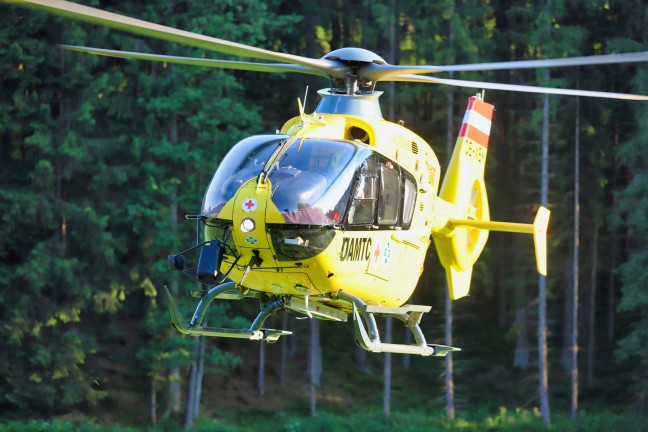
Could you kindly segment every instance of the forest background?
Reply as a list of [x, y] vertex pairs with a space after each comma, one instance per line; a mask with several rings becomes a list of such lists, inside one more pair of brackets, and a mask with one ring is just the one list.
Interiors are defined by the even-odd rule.
[[[238, 140], [256, 133], [272, 133], [297, 112], [297, 100], [310, 85], [307, 112], [315, 109], [315, 89], [329, 86], [323, 79], [120, 60], [68, 52], [55, 47], [57, 43], [196, 57], [217, 55], [201, 50], [135, 36], [3, 4], [0, 13], [0, 416], [5, 427], [45, 428], [73, 424], [192, 426], [197, 417], [213, 429], [334, 430], [337, 426], [362, 430], [455, 428], [494, 429], [541, 427], [538, 351], [538, 282], [531, 244], [525, 236], [493, 234], [473, 277], [471, 296], [453, 303], [453, 344], [464, 349], [453, 356], [454, 369], [447, 369], [445, 359], [367, 354], [354, 347], [351, 325], [322, 322], [319, 330], [308, 321], [278, 319], [274, 326], [287, 325], [295, 334], [272, 346], [236, 340], [183, 338], [169, 327], [162, 287], [166, 284], [182, 292], [193, 287], [166, 270], [166, 255], [193, 243], [196, 227], [182, 217], [198, 212], [203, 194], [220, 160]], [[548, 389], [553, 423], [569, 429], [574, 391], [574, 366], [578, 366], [576, 428], [647, 430], [648, 341], [648, 103], [552, 96], [545, 116], [544, 96], [487, 90], [485, 99], [496, 106], [486, 176], [493, 220], [530, 221], [540, 201], [543, 119], [549, 141], [549, 275], [547, 279]], [[82, 3], [169, 26], [278, 51], [318, 58], [339, 46], [361, 46], [402, 64], [453, 64], [648, 51], [648, 6], [642, 0], [460, 1], [266, 1], [89, 0]], [[480, 90], [403, 83], [380, 86], [386, 118], [400, 121], [426, 139], [442, 161], [446, 161], [448, 135], [456, 137], [468, 96]], [[456, 73], [455, 78], [648, 94], [648, 68], [642, 63], [562, 69]], [[412, 303], [434, 305], [422, 328], [430, 341], [443, 344], [446, 322], [444, 277], [432, 247]], [[212, 325], [235, 323], [254, 314], [256, 305], [228, 304], [208, 317]], [[579, 337], [574, 346], [572, 321], [576, 311]], [[186, 315], [194, 303], [185, 295]], [[391, 381], [382, 372], [389, 361]], [[395, 339], [406, 333], [395, 327]]]

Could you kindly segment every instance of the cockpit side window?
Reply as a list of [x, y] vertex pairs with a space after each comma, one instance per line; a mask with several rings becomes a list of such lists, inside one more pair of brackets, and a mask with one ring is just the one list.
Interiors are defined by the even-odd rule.
[[347, 225], [351, 228], [361, 229], [368, 226], [380, 229], [392, 229], [409, 228], [412, 221], [417, 193], [415, 179], [406, 171], [393, 162], [384, 157], [374, 154], [362, 162], [357, 172], [354, 190], [347, 217]]
[[216, 218], [226, 202], [233, 198], [235, 194], [244, 183], [259, 174], [281, 141], [286, 138], [285, 136], [269, 135], [260, 135], [247, 138], [236, 144], [228, 153], [220, 164], [215, 173], [204, 197], [201, 215]]
[[411, 223], [415, 206], [417, 193], [415, 180], [409, 176], [404, 176], [403, 189], [403, 204], [402, 223], [404, 227], [408, 227]]
[[348, 223], [351, 225], [373, 225], [374, 223], [377, 204], [378, 192], [378, 162], [375, 156], [371, 156], [363, 162], [357, 176], [357, 179], [351, 204], [348, 215]]
[[389, 161], [383, 161], [380, 166], [380, 195], [378, 217], [378, 224], [381, 226], [394, 226], [398, 224], [398, 220], [401, 198], [401, 190], [400, 173], [398, 167]]

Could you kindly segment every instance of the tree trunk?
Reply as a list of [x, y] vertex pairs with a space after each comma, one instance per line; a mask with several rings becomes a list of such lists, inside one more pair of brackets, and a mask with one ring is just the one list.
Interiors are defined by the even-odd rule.
[[520, 285], [514, 292], [515, 317], [511, 325], [511, 328], [516, 337], [513, 366], [523, 370], [527, 370], [530, 363], [530, 344], [529, 335], [527, 288], [524, 278], [520, 270], [516, 269], [514, 274], [516, 281], [523, 281]]
[[316, 397], [316, 390], [320, 385], [320, 383], [322, 368], [321, 347], [320, 342], [320, 321], [317, 319], [311, 319], [310, 324], [310, 354], [309, 356], [310, 360], [309, 365], [310, 373], [311, 395], [311, 414], [314, 418], [317, 414]]
[[157, 425], [157, 393], [156, 378], [151, 376], [150, 399], [150, 405], [149, 418], [151, 425]]
[[[182, 381], [179, 367], [172, 367], [169, 372], [168, 405], [164, 417], [166, 420], [172, 415], [180, 415], [182, 408], [181, 396], [182, 386]], [[178, 204], [177, 189], [174, 187], [171, 193], [170, 200], [170, 212], [171, 230], [174, 238], [177, 238], [178, 224]], [[178, 132], [177, 115], [172, 115], [170, 122], [168, 136], [170, 142], [177, 143], [178, 139]], [[177, 280], [172, 280], [171, 285], [171, 291], [175, 296], [178, 291], [178, 285]], [[172, 64], [168, 67], [172, 68]]]
[[266, 343], [260, 341], [259, 345], [258, 356], [258, 371], [257, 388], [260, 395], [265, 395], [265, 354]]
[[299, 336], [299, 332], [297, 330], [297, 319], [289, 320], [289, 324], [290, 330], [293, 333], [291, 337], [288, 341], [289, 342], [288, 353], [288, 357], [292, 357], [296, 355], [298, 351], [299, 345], [298, 340]]
[[[383, 416], [389, 416], [391, 411], [391, 377], [392, 357], [391, 353], [384, 353], [384, 381], [383, 404]], [[391, 64], [396, 64], [396, 52], [397, 48], [396, 37], [396, 0], [390, 0], [389, 33], [389, 60]], [[390, 82], [389, 115], [389, 120], [396, 121], [395, 106], [395, 82]], [[387, 316], [384, 338], [387, 344], [392, 342], [392, 318]]]
[[[564, 288], [563, 317], [561, 351], [561, 365], [568, 374], [571, 369], [571, 346], [572, 324], [573, 302], [573, 280], [565, 277]], [[571, 275], [574, 269], [573, 256], [565, 259], [565, 275]]]
[[[390, 10], [388, 18], [389, 46], [389, 56], [388, 61], [392, 64], [396, 64], [397, 50], [398, 49], [396, 35], [396, 19], [397, 15], [396, 2], [395, 0], [390, 0]], [[395, 90], [395, 84], [393, 81], [389, 83], [389, 93], [390, 93], [388, 109], [388, 120], [394, 122], [396, 121], [395, 106], [396, 91]]]
[[[389, 416], [391, 412], [391, 386], [392, 364], [392, 354], [389, 352], [384, 353], [384, 381], [383, 404], [383, 416]], [[385, 343], [392, 343], [392, 317], [386, 317], [385, 322], [385, 332], [384, 339]]]
[[181, 393], [182, 385], [182, 380], [180, 374], [180, 367], [172, 367], [169, 372], [168, 379], [169, 379], [168, 390], [168, 403], [164, 418], [167, 419], [173, 415], [177, 415], [181, 413], [181, 401], [182, 397]]
[[[195, 390], [194, 407], [193, 411], [194, 419], [198, 418], [200, 410], [200, 406], [202, 390], [202, 386], [204, 375], [205, 356], [206, 350], [206, 345], [207, 337], [200, 337], [200, 341], [199, 343], [200, 347], [199, 352], [198, 369], [197, 373]], [[205, 327], [207, 324], [206, 319], [205, 321]]]
[[579, 229], [580, 215], [580, 141], [580, 125], [579, 98], [577, 98], [577, 106], [575, 134], [575, 156], [574, 167], [575, 171], [574, 182], [574, 214], [573, 229], [574, 233], [573, 246], [573, 257], [572, 322], [571, 359], [571, 416], [572, 420], [576, 420], [578, 413], [578, 339], [579, 285], [579, 263], [580, 233]]
[[619, 238], [616, 230], [614, 230], [611, 236], [610, 261], [608, 278], [607, 297], [607, 305], [608, 309], [607, 314], [607, 340], [609, 345], [615, 344], [615, 324], [616, 302], [616, 277], [615, 273], [618, 250], [618, 244]]
[[[402, 366], [405, 371], [409, 370], [410, 365], [411, 361], [411, 355], [405, 353], [402, 357]], [[410, 345], [413, 341], [413, 336], [411, 331], [409, 328], [405, 327], [404, 332], [405, 332], [404, 343]]]
[[368, 366], [367, 360], [368, 356], [367, 355], [367, 351], [360, 347], [361, 346], [356, 346], [355, 351], [355, 361], [358, 367], [358, 369], [364, 373], [370, 373], [370, 370]]
[[[454, 389], [453, 370], [453, 358], [452, 351], [445, 356], [445, 378], [446, 400], [446, 413], [449, 421], [455, 421]], [[446, 283], [445, 304], [445, 344], [451, 347], [453, 343], [452, 322], [453, 324], [452, 304], [452, 300], [450, 299], [449, 290]]]
[[[517, 310], [513, 324], [514, 331], [516, 335], [516, 345], [514, 355], [514, 366], [522, 370], [528, 369], [530, 361], [530, 347], [528, 327], [528, 320], [526, 304], [522, 303]], [[520, 291], [525, 291], [523, 286]]]
[[[547, 337], [546, 308], [546, 280], [545, 276], [539, 275], [539, 282], [538, 323], [538, 343], [539, 359], [538, 363], [539, 373], [539, 392], [541, 416], [544, 426], [549, 427], [551, 423], [548, 390]], [[548, 176], [549, 138], [549, 122], [550, 106], [549, 95], [544, 96], [543, 117], [542, 146], [541, 191], [541, 205], [546, 206], [548, 203]], [[550, 77], [548, 69], [545, 72], [545, 81], [548, 82]]]
[[331, 15], [331, 40], [330, 44], [332, 51], [343, 47], [341, 42], [342, 36], [341, 22], [340, 21], [342, 13], [342, 7], [338, 6], [337, 1], [334, 1], [335, 7], [335, 11]]
[[[181, 397], [182, 385], [182, 381], [179, 367], [175, 366], [169, 369], [168, 380], [168, 399], [167, 408], [164, 417], [165, 421], [173, 415], [180, 415], [182, 408]], [[177, 218], [178, 208], [177, 192], [174, 187], [170, 197], [171, 203], [170, 207], [171, 229], [174, 236], [177, 236], [177, 228], [178, 222]], [[178, 283], [175, 279], [170, 282], [171, 292], [176, 296], [178, 292]], [[170, 135], [177, 138], [177, 128], [172, 126]], [[171, 125], [175, 125], [174, 121]]]
[[[287, 337], [282, 337], [280, 340], [280, 350], [281, 348], [280, 356], [279, 379], [279, 383], [280, 387], [284, 387], [286, 380], [286, 366], [288, 354], [288, 344]], [[288, 314], [284, 312], [282, 318], [282, 325], [281, 329], [287, 330], [288, 326]]]
[[361, 7], [361, 15], [362, 13], [361, 22], [362, 33], [361, 36], [361, 47], [367, 49], [368, 49], [367, 43], [368, 37], [368, 29], [371, 29], [369, 14], [371, 9], [370, 6], [370, 2], [367, 0], [362, 0]]
[[592, 248], [591, 276], [588, 329], [587, 374], [587, 383], [588, 387], [592, 387], [594, 383], [594, 358], [596, 342], [595, 340], [596, 310], [597, 280], [598, 264], [598, 233], [599, 227], [598, 218], [596, 217], [593, 225]]
[[[610, 346], [615, 343], [615, 323], [616, 301], [616, 278], [615, 273], [617, 258], [619, 237], [617, 229], [613, 229], [611, 235], [611, 243], [609, 265], [609, 271], [607, 293], [607, 305], [608, 309], [607, 314], [607, 341]], [[615, 123], [614, 150], [614, 155], [612, 162], [612, 190], [617, 190], [617, 165], [616, 152], [619, 142], [618, 123]]]
[[[449, 421], [455, 421], [454, 389], [453, 368], [453, 358], [452, 351], [445, 356], [445, 378], [446, 414]], [[449, 87], [447, 98], [447, 111], [446, 158], [448, 164], [452, 154], [453, 132], [454, 100], [454, 92]], [[448, 283], [446, 279], [445, 288], [445, 344], [452, 347], [453, 341], [453, 335], [452, 328], [453, 322], [452, 301], [450, 297]], [[451, 16], [449, 36], [450, 42], [451, 49], [454, 44], [454, 29], [452, 23], [452, 16], [454, 12], [454, 5], [449, 16]], [[452, 72], [450, 75], [451, 79], [454, 75]]]
[[[199, 414], [203, 378], [204, 374], [204, 366], [206, 346], [206, 337], [195, 337], [194, 358], [192, 363], [189, 382], [185, 415], [184, 429], [188, 430], [192, 429], [195, 421]], [[205, 321], [204, 326], [208, 325]]]
[[[64, 256], [67, 256], [68, 250], [68, 223], [67, 218], [63, 209], [63, 203], [66, 199], [66, 195], [63, 183], [63, 171], [64, 163], [61, 150], [63, 147], [65, 139], [66, 129], [65, 125], [68, 123], [65, 117], [65, 99], [64, 90], [61, 88], [59, 96], [59, 123], [60, 125], [57, 143], [55, 165], [55, 171], [56, 175], [55, 180], [55, 195], [60, 217], [59, 228], [59, 232], [62, 251]], [[62, 51], [60, 55], [61, 78], [65, 81], [65, 57]]]
[[[497, 318], [498, 326], [503, 329], [507, 326], [507, 316], [506, 287], [504, 283], [502, 283], [502, 270], [499, 265], [495, 270], [496, 274], [495, 281], [496, 279], [498, 301], [497, 314]], [[501, 247], [499, 249], [503, 255], [505, 253]], [[497, 244], [502, 244], [501, 241]]]
[[200, 348], [199, 337], [194, 337], [194, 358], [191, 367], [190, 377], [188, 384], [187, 401], [185, 415], [184, 429], [188, 430], [192, 429], [194, 420], [194, 406], [196, 394], [199, 350]]

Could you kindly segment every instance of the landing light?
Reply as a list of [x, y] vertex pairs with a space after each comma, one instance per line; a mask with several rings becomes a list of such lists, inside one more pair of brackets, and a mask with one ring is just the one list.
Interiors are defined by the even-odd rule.
[[253, 231], [256, 227], [254, 220], [249, 218], [245, 218], [241, 223], [241, 227], [240, 228], [242, 232], [247, 233]]

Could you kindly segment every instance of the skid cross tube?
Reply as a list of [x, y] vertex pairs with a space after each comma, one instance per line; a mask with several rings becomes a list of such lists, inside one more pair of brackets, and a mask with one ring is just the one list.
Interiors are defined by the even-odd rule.
[[[428, 306], [406, 305], [399, 307], [368, 306], [360, 298], [340, 290], [336, 295], [337, 299], [346, 301], [352, 304], [354, 319], [354, 335], [357, 344], [365, 350], [373, 352], [385, 352], [426, 356], [445, 356], [448, 352], [459, 351], [459, 348], [433, 344], [427, 344], [419, 325], [423, 314], [432, 309]], [[385, 343], [381, 342], [375, 319], [374, 313], [384, 316], [394, 317], [403, 322], [406, 327], [410, 329], [415, 339], [415, 345]], [[363, 322], [363, 317], [368, 327], [368, 333]]]

